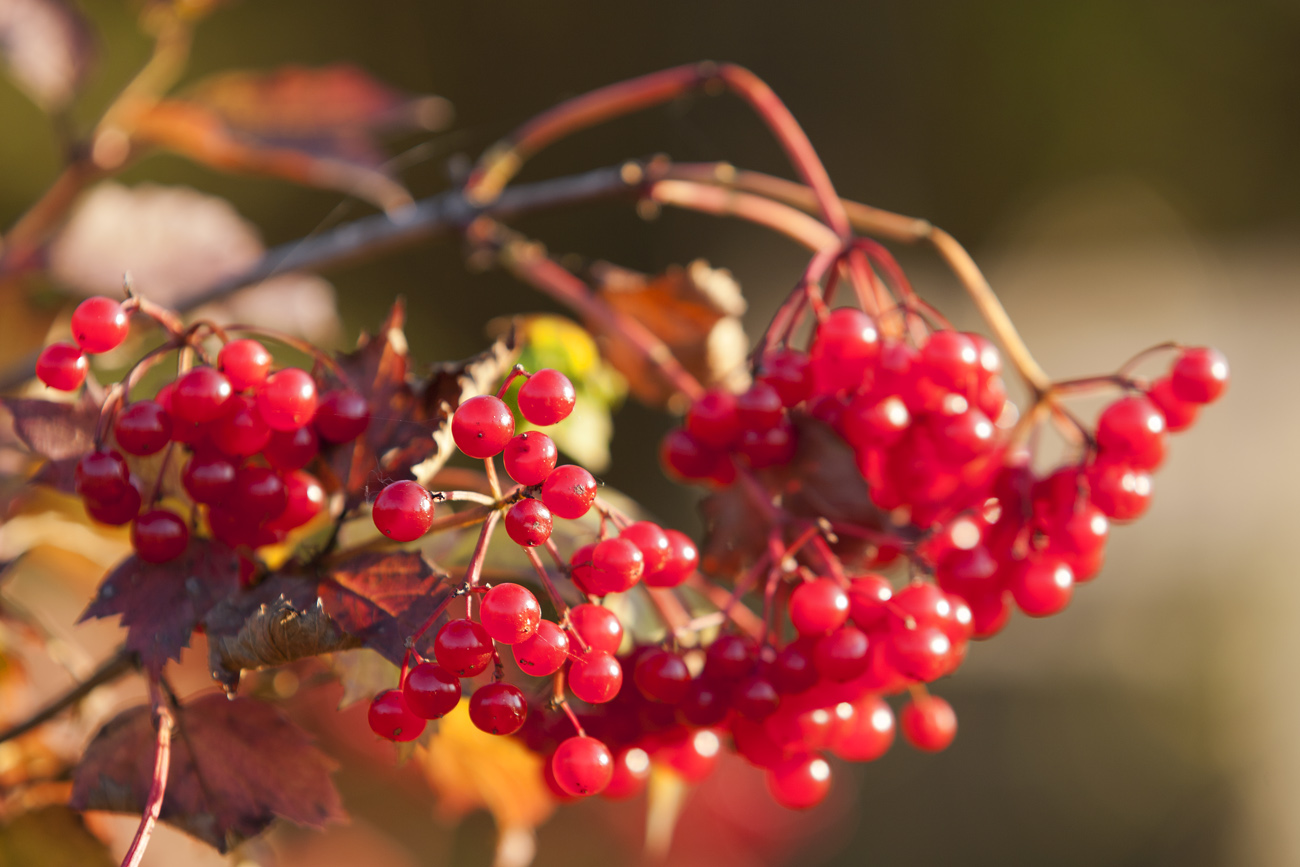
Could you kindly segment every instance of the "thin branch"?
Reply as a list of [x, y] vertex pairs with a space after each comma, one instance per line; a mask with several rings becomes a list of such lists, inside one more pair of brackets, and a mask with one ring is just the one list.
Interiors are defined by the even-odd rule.
[[119, 649], [114, 655], [110, 657], [93, 673], [86, 679], [22, 722], [0, 733], [0, 744], [19, 737], [47, 722], [78, 702], [99, 687], [115, 680], [122, 675], [134, 669], [136, 664], [135, 655], [123, 649]]
[[122, 862], [122, 867], [137, 867], [142, 860], [160, 813], [166, 790], [170, 763], [171, 736], [174, 719], [166, 699], [162, 695], [158, 682], [151, 678], [150, 687], [153, 711], [157, 719], [157, 732], [155, 764], [149, 792], [139, 828]]

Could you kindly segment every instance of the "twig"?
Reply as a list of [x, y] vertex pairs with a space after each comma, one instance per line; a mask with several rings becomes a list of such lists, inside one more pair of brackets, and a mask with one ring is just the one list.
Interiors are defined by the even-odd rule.
[[19, 737], [47, 722], [88, 695], [98, 687], [111, 682], [135, 668], [136, 662], [134, 654], [127, 651], [123, 648], [110, 657], [93, 673], [86, 679], [25, 720], [0, 733], [0, 744]]
[[561, 619], [568, 618], [569, 605], [563, 598], [541, 560], [533, 548], [522, 548], [532, 564], [549, 596], [550, 596], [558, 614]]
[[171, 736], [174, 719], [157, 681], [152, 678], [149, 683], [153, 712], [157, 719], [157, 732], [155, 764], [149, 792], [139, 828], [122, 862], [122, 867], [138, 867], [142, 859], [159, 816], [165, 795], [170, 764]]

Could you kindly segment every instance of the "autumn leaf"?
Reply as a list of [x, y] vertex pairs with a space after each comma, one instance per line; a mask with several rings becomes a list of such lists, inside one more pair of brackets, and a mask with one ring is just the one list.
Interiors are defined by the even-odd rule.
[[239, 585], [239, 566], [237, 554], [222, 544], [202, 539], [192, 539], [184, 554], [178, 559], [162, 564], [149, 564], [132, 554], [103, 580], [95, 598], [81, 616], [81, 620], [119, 615], [122, 626], [127, 629], [126, 649], [139, 654], [142, 664], [152, 672], [159, 672], [169, 659], [178, 659], [193, 630], [216, 604], [237, 590]]
[[49, 806], [23, 813], [0, 827], [0, 867], [22, 867], [39, 864], [43, 867], [113, 867], [117, 862], [110, 854], [104, 844], [89, 831], [78, 813], [64, 806]]
[[[453, 591], [446, 577], [435, 572], [418, 552], [395, 551], [391, 552], [366, 552], [355, 555], [333, 567], [317, 589], [325, 611], [344, 630], [395, 664], [400, 664], [405, 654], [405, 642]], [[434, 630], [429, 631], [422, 651], [429, 655]]]
[[100, 412], [98, 401], [86, 389], [77, 400], [70, 402], [26, 398], [0, 397], [0, 404], [10, 413], [14, 432], [20, 441], [36, 454], [49, 460], [34, 480], [71, 493], [74, 488], [73, 472], [77, 461], [94, 447], [94, 435]]
[[68, 104], [84, 81], [94, 56], [94, 41], [89, 25], [75, 5], [64, 0], [7, 0], [0, 4], [0, 56], [14, 81], [35, 102], [47, 111], [57, 111]]
[[[218, 692], [202, 696], [178, 708], [167, 787], [159, 818], [215, 846], [222, 853], [265, 829], [277, 817], [314, 828], [345, 819], [341, 801], [330, 776], [335, 764], [311, 743], [309, 736], [268, 703], [245, 697], [229, 699]], [[127, 709], [104, 726], [91, 742], [75, 772], [71, 804], [75, 809], [138, 813], [144, 809], [153, 770], [156, 734], [149, 707]]]

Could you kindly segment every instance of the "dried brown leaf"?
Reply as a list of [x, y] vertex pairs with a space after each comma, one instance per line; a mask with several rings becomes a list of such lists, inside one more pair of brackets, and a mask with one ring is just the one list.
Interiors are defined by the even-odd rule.
[[[418, 552], [407, 551], [360, 553], [334, 566], [319, 586], [320, 599], [326, 612], [345, 630], [392, 662], [400, 665], [406, 650], [405, 642], [453, 591], [446, 577], [435, 572]], [[427, 652], [432, 640], [432, 629], [420, 649]]]
[[72, 98], [82, 83], [94, 57], [94, 39], [89, 25], [76, 6], [64, 0], [8, 0], [0, 4], [0, 55], [16, 83], [39, 105], [47, 111], [55, 111], [65, 106]]

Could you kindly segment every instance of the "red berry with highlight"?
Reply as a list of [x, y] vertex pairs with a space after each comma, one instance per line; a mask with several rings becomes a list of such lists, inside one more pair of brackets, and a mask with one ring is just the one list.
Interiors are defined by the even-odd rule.
[[542, 369], [531, 375], [520, 388], [517, 398], [517, 404], [523, 417], [533, 425], [548, 426], [562, 421], [570, 415], [576, 402], [576, 393], [572, 384], [564, 374], [552, 369]]
[[816, 391], [823, 394], [841, 391], [855, 392], [869, 382], [871, 367], [880, 352], [880, 340], [875, 321], [867, 314], [855, 308], [840, 308], [831, 311], [817, 327], [810, 355], [810, 362]]
[[244, 338], [228, 342], [223, 346], [218, 355], [218, 368], [225, 375], [236, 392], [250, 391], [258, 388], [264, 383], [270, 371], [273, 359], [269, 351], [257, 340]]
[[1063, 560], [1047, 555], [1031, 555], [1022, 564], [1013, 577], [1009, 588], [1019, 608], [1028, 615], [1038, 617], [1048, 616], [1059, 612], [1067, 606], [1072, 596], [1074, 581], [1074, 575], [1070, 567]]
[[145, 456], [157, 453], [171, 440], [172, 426], [170, 416], [162, 406], [153, 400], [142, 400], [123, 407], [114, 420], [114, 437], [122, 450], [132, 455]]
[[115, 451], [102, 450], [88, 453], [78, 460], [74, 473], [74, 480], [77, 493], [85, 499], [102, 503], [115, 501], [124, 495], [130, 483], [130, 472], [125, 460]]
[[1146, 396], [1156, 405], [1163, 415], [1167, 430], [1171, 432], [1180, 432], [1188, 429], [1194, 424], [1199, 413], [1200, 405], [1177, 397], [1173, 392], [1171, 377], [1164, 377], [1155, 381]]
[[139, 513], [142, 503], [142, 494], [133, 478], [123, 494], [115, 500], [105, 503], [89, 500], [85, 501], [86, 511], [91, 518], [100, 523], [113, 526], [122, 526], [134, 520]]
[[259, 524], [277, 517], [285, 510], [288, 500], [286, 488], [280, 476], [268, 468], [255, 466], [243, 466], [236, 475], [233, 494], [229, 504], [232, 509], [250, 523]]
[[597, 485], [593, 475], [583, 468], [575, 465], [566, 465], [554, 468], [547, 476], [542, 487], [542, 500], [554, 515], [567, 519], [577, 519], [586, 514], [595, 498], [597, 490]]
[[176, 380], [170, 395], [170, 405], [166, 407], [173, 417], [182, 421], [200, 425], [213, 421], [221, 417], [234, 391], [228, 379], [214, 368], [205, 366], [192, 369]]
[[642, 553], [644, 560], [644, 572], [646, 576], [658, 572], [667, 566], [670, 552], [670, 541], [664, 529], [650, 521], [637, 521], [620, 531], [620, 537], [632, 542]]
[[265, 448], [271, 437], [271, 430], [262, 418], [252, 397], [237, 394], [230, 399], [222, 416], [209, 426], [209, 441], [216, 449], [224, 454], [236, 457], [246, 457], [256, 454]]
[[601, 650], [592, 649], [571, 663], [568, 675], [569, 687], [576, 697], [590, 704], [598, 704], [611, 701], [618, 693], [623, 681], [622, 669], [618, 661], [611, 653]]
[[751, 674], [757, 657], [757, 648], [754, 641], [744, 636], [731, 634], [718, 636], [707, 648], [704, 669], [704, 676], [721, 681], [733, 680]]
[[693, 540], [685, 534], [673, 529], [664, 529], [664, 533], [668, 541], [668, 552], [663, 566], [652, 572], [647, 568], [643, 581], [650, 587], [675, 587], [685, 581], [699, 566], [699, 552]]
[[432, 496], [424, 487], [411, 480], [403, 480], [386, 486], [376, 499], [372, 508], [372, 517], [376, 527], [386, 536], [400, 542], [414, 541], [424, 535], [432, 524], [435, 510]]
[[742, 431], [736, 397], [731, 392], [721, 389], [710, 389], [693, 402], [685, 418], [685, 429], [695, 441], [713, 449], [725, 449], [735, 444]]
[[780, 805], [789, 809], [809, 809], [824, 800], [829, 791], [831, 782], [831, 770], [826, 760], [818, 756], [801, 756], [783, 761], [767, 771], [766, 780], [769, 792]]
[[852, 703], [853, 713], [849, 719], [834, 735], [831, 745], [832, 752], [841, 759], [858, 762], [874, 761], [886, 753], [892, 744], [895, 736], [895, 717], [888, 704], [877, 695], [869, 695]]
[[479, 687], [471, 697], [469, 704], [469, 716], [476, 727], [485, 732], [496, 735], [509, 735], [518, 731], [523, 725], [527, 716], [527, 703], [521, 691], [515, 686], [500, 682], [495, 682]]
[[435, 656], [441, 666], [459, 677], [471, 677], [484, 671], [492, 659], [494, 650], [491, 637], [479, 623], [466, 619], [456, 619], [448, 622], [440, 630], [435, 640]]
[[290, 431], [273, 431], [261, 454], [275, 470], [286, 471], [301, 469], [307, 466], [318, 454], [319, 444], [316, 432], [311, 426], [306, 426]]
[[276, 531], [289, 531], [305, 525], [322, 512], [325, 506], [326, 496], [323, 486], [315, 476], [300, 470], [296, 470], [282, 477], [286, 494], [286, 504], [279, 516], [268, 522], [267, 528]]
[[322, 398], [314, 416], [313, 424], [322, 439], [332, 443], [345, 443], [354, 440], [366, 430], [370, 421], [370, 407], [365, 397], [352, 389], [342, 389], [329, 392]]
[[38, 379], [47, 386], [62, 391], [72, 391], [78, 388], [84, 381], [89, 368], [88, 360], [79, 348], [66, 343], [58, 342], [45, 347], [39, 354], [35, 368]]
[[615, 613], [600, 605], [586, 603], [570, 609], [570, 624], [582, 642], [575, 642], [575, 652], [579, 649], [577, 645], [583, 643], [592, 650], [603, 651], [610, 654], [618, 652], [623, 636], [623, 627]]
[[465, 401], [456, 409], [452, 419], [452, 432], [454, 441], [463, 453], [473, 458], [491, 458], [501, 453], [514, 434], [514, 419], [508, 407], [498, 398], [492, 395], [480, 395]]
[[421, 719], [438, 719], [452, 710], [459, 703], [462, 692], [460, 680], [441, 666], [428, 662], [421, 662], [409, 671], [402, 688], [402, 695], [409, 710]]
[[599, 541], [592, 553], [591, 570], [586, 582], [591, 593], [599, 595], [626, 591], [636, 584], [644, 571], [644, 555], [630, 540], [620, 537]]
[[525, 498], [512, 505], [505, 515], [504, 523], [508, 536], [517, 544], [524, 547], [534, 547], [545, 543], [551, 534], [553, 526], [552, 514], [540, 500]]
[[791, 621], [800, 635], [809, 636], [823, 635], [841, 626], [849, 616], [850, 603], [848, 595], [835, 580], [828, 578], [819, 578], [798, 586], [790, 597], [789, 610]]
[[1228, 363], [1222, 353], [1207, 347], [1186, 349], [1174, 364], [1170, 376], [1173, 395], [1181, 400], [1196, 404], [1206, 404], [1217, 400], [1227, 388], [1229, 377]]
[[483, 627], [493, 639], [504, 644], [513, 645], [530, 637], [536, 632], [541, 619], [541, 611], [538, 601], [532, 592], [520, 585], [512, 583], [504, 583], [493, 587], [483, 596], [480, 609], [480, 621]]
[[317, 408], [317, 392], [315, 382], [307, 372], [298, 368], [285, 368], [269, 375], [263, 384], [257, 389], [256, 400], [258, 410], [268, 426], [275, 431], [289, 431], [304, 426], [312, 420]]
[[186, 491], [195, 502], [208, 505], [223, 505], [232, 500], [235, 492], [235, 483], [239, 467], [237, 463], [226, 456], [213, 454], [199, 454], [191, 457], [182, 473], [182, 484]]
[[156, 563], [166, 562], [177, 558], [184, 552], [188, 544], [189, 532], [183, 520], [173, 512], [162, 509], [155, 509], [138, 516], [132, 526], [131, 537], [133, 546], [138, 556], [147, 562]]
[[125, 339], [129, 331], [128, 315], [117, 301], [106, 297], [96, 296], [85, 300], [78, 305], [71, 316], [71, 327], [74, 338], [81, 349], [90, 354], [107, 352], [119, 346]]
[[678, 704], [685, 696], [691, 682], [690, 672], [682, 658], [676, 654], [662, 649], [657, 649], [643, 654], [638, 658], [633, 671], [633, 679], [640, 693], [649, 700], [671, 704]]
[[513, 645], [512, 649], [516, 662], [524, 673], [538, 677], [552, 675], [561, 668], [568, 657], [570, 643], [567, 635], [561, 627], [548, 620], [541, 620], [538, 624], [536, 631], [529, 637]]
[[555, 467], [558, 457], [557, 449], [552, 439], [544, 433], [536, 431], [527, 431], [513, 437], [506, 445], [503, 454], [503, 460], [506, 471], [515, 482], [528, 486], [542, 484]]
[[391, 741], [400, 742], [407, 742], [415, 740], [424, 732], [426, 721], [412, 712], [407, 706], [401, 690], [391, 689], [379, 693], [372, 701], [368, 711], [368, 720], [371, 730], [377, 735]]
[[562, 742], [551, 759], [551, 765], [556, 782], [563, 791], [570, 795], [577, 797], [599, 794], [609, 785], [614, 773], [614, 760], [605, 744], [591, 737], [575, 736]]
[[937, 752], [946, 749], [955, 738], [957, 729], [957, 718], [950, 704], [942, 698], [930, 695], [910, 701], [905, 705], [901, 717], [901, 728], [906, 739], [917, 749], [929, 752]]

